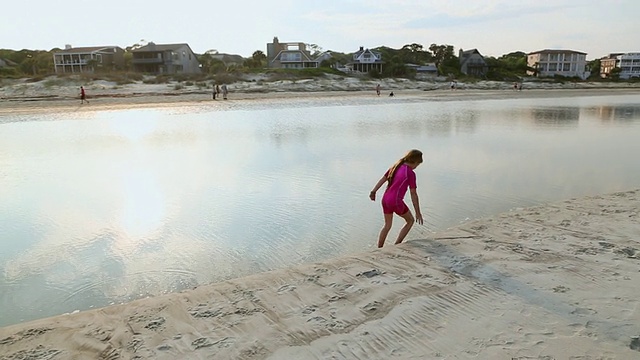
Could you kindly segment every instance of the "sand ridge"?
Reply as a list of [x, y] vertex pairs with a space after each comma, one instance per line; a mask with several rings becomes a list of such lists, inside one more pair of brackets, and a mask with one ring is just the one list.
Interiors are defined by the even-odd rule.
[[129, 303], [0, 328], [0, 359], [200, 359], [587, 359], [640, 359], [640, 216], [638, 212], [640, 189], [571, 200], [508, 212], [494, 217], [475, 220], [419, 240], [318, 263], [297, 266], [200, 287], [190, 291], [134, 301]]

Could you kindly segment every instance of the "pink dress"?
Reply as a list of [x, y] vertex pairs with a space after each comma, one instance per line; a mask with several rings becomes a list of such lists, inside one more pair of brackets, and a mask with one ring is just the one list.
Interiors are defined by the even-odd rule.
[[[412, 168], [406, 164], [402, 164], [397, 168], [393, 179], [386, 189], [382, 199], [383, 212], [386, 214], [395, 213], [399, 215], [405, 214], [409, 209], [403, 200], [408, 188], [415, 189], [417, 188], [416, 181], [416, 176]], [[384, 176], [388, 176], [389, 171], [387, 171]]]

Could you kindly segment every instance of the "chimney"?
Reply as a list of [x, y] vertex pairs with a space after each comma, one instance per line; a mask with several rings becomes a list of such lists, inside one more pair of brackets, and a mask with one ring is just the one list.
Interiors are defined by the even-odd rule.
[[362, 51], [364, 50], [364, 47], [362, 46], [360, 46], [359, 50]]
[[65, 44], [65, 50], [68, 50], [72, 48], [72, 45], [69, 44]]

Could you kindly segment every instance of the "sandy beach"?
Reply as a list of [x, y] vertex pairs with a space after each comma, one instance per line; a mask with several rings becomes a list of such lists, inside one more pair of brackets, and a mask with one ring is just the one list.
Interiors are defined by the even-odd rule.
[[640, 359], [640, 218], [638, 211], [640, 189], [623, 192], [575, 199], [510, 212], [470, 222], [423, 239], [319, 263], [307, 264], [195, 288], [189, 291], [0, 328], [0, 360], [33, 359], [409, 359]]
[[[409, 99], [431, 101], [479, 100], [521, 98], [538, 98], [640, 94], [640, 82], [616, 83], [580, 82], [525, 82], [523, 91], [514, 91], [510, 82], [480, 81], [472, 83], [458, 82], [458, 90], [452, 91], [443, 79], [423, 81], [400, 79], [369, 80], [331, 76], [323, 78], [267, 82], [257, 81], [247, 81], [229, 84], [230, 93], [228, 103], [238, 103], [267, 102], [271, 105], [280, 102], [294, 103], [311, 99], [340, 99], [361, 97], [376, 98], [375, 91], [376, 84], [382, 83], [382, 95], [379, 99], [388, 101]], [[57, 79], [54, 86], [46, 80], [27, 82], [23, 80], [0, 83], [0, 115], [57, 111], [87, 111], [180, 106], [184, 107], [223, 106], [225, 100], [212, 100], [211, 88], [175, 82], [163, 84], [147, 84], [140, 82], [122, 85], [100, 80], [84, 85], [90, 104], [80, 105], [79, 87], [82, 83], [69, 80], [61, 84]], [[395, 93], [393, 99], [388, 96], [389, 92]]]

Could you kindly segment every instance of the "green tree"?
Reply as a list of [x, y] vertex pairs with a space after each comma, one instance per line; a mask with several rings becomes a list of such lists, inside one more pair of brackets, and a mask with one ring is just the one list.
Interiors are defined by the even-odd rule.
[[616, 80], [616, 81], [620, 79], [620, 74], [622, 71], [623, 70], [619, 67], [616, 67], [612, 69], [610, 73], [610, 77], [612, 80]]
[[430, 44], [429, 50], [431, 51], [433, 60], [438, 67], [444, 63], [447, 60], [451, 59], [455, 57], [454, 53], [454, 49], [452, 45], [446, 45]]
[[404, 45], [400, 50], [400, 54], [404, 63], [423, 64], [431, 60], [431, 55], [429, 52], [425, 51], [423, 45], [415, 43]]
[[601, 59], [596, 59], [588, 62], [586, 67], [587, 71], [590, 71], [590, 78], [600, 78]]
[[312, 57], [318, 57], [323, 51], [322, 47], [316, 44], [307, 44], [307, 48], [308, 48]]
[[257, 50], [252, 54], [252, 58], [254, 65], [254, 67], [258, 68], [262, 68], [266, 66], [267, 58], [263, 51], [259, 50]]

